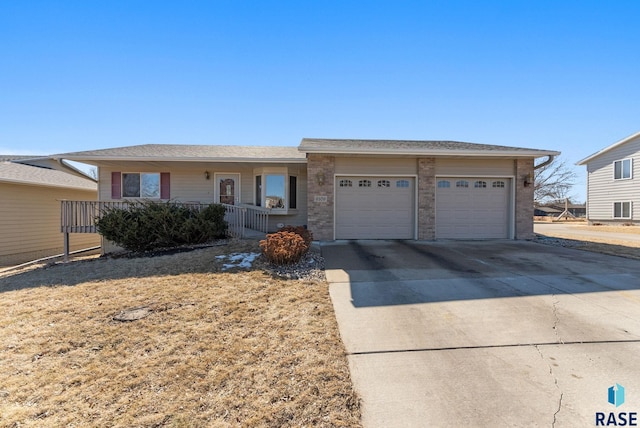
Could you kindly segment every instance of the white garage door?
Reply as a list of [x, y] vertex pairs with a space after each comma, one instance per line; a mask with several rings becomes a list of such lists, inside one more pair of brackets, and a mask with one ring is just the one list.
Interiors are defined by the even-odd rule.
[[338, 176], [336, 182], [335, 234], [337, 239], [414, 239], [415, 186], [414, 179], [410, 177], [352, 177]]
[[509, 238], [511, 180], [500, 178], [470, 178], [440, 177], [436, 179], [436, 239], [476, 239]]

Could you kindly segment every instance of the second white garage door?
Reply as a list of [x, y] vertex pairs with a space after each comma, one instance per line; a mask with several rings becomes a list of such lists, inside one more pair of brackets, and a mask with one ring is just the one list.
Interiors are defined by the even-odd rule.
[[335, 230], [335, 239], [414, 239], [415, 235], [415, 180], [411, 177], [354, 177], [338, 176], [336, 181]]
[[511, 180], [502, 178], [471, 178], [439, 177], [436, 181], [436, 239], [485, 239], [510, 238], [510, 211]]

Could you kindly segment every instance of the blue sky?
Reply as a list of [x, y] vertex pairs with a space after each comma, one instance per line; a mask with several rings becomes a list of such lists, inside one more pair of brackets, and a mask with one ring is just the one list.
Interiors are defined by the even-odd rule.
[[[640, 9], [639, 1], [367, 1], [178, 1], [24, 1], [0, 1], [0, 154], [46, 154], [149, 143], [269, 145], [297, 145], [302, 137], [452, 140], [560, 150], [569, 164], [640, 130], [640, 31], [636, 30]], [[578, 178], [574, 195], [584, 200], [585, 168], [576, 166]]]

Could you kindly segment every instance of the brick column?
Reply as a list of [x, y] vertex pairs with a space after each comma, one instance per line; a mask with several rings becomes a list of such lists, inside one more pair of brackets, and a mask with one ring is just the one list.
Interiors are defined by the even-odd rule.
[[419, 158], [418, 161], [418, 226], [418, 239], [423, 240], [435, 240], [435, 158]]
[[313, 234], [315, 240], [334, 240], [334, 182], [335, 164], [333, 156], [329, 156], [317, 154], [308, 154], [307, 157], [307, 222], [308, 228]]
[[[515, 222], [515, 239], [521, 240], [534, 238], [533, 226], [534, 206], [534, 186], [533, 182], [534, 170], [534, 159], [518, 159], [514, 161], [515, 163]], [[526, 178], [531, 178], [530, 183], [526, 188], [524, 184]]]

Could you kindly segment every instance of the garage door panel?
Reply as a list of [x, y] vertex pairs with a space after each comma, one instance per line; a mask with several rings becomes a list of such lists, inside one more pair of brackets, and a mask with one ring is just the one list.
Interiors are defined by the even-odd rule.
[[[414, 197], [415, 190], [413, 178], [381, 177], [340, 177], [336, 189], [336, 239], [414, 239], [414, 214], [415, 210]], [[351, 187], [340, 187], [346, 180], [352, 183]], [[360, 182], [366, 185], [367, 180], [371, 183], [371, 187], [360, 187]], [[398, 180], [405, 180], [398, 188]]]
[[436, 238], [443, 239], [472, 239], [509, 238], [510, 200], [510, 179], [479, 178], [465, 178], [447, 177], [437, 179], [438, 186], [436, 190]]

